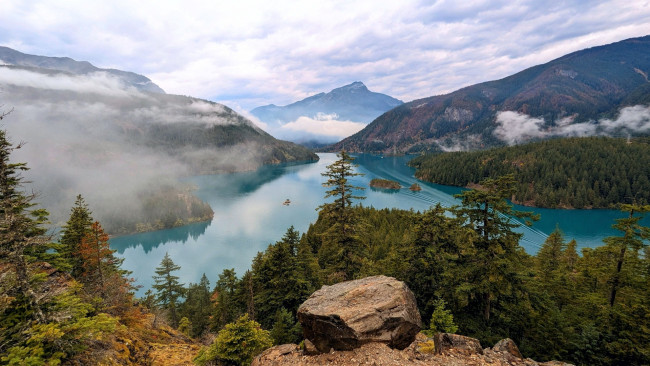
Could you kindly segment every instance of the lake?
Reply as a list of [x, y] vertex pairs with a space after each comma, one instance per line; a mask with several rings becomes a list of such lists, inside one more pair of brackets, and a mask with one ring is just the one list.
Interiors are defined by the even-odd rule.
[[[111, 246], [124, 261], [123, 268], [132, 271], [138, 285], [142, 285], [139, 295], [151, 287], [154, 271], [166, 253], [182, 268], [177, 273], [182, 283], [198, 282], [202, 274], [206, 274], [213, 286], [223, 269], [234, 268], [239, 276], [249, 269], [254, 256], [272, 243], [280, 239], [292, 224], [302, 234], [317, 217], [317, 207], [323, 203], [326, 189], [321, 185], [326, 179], [320, 175], [336, 158], [336, 154], [320, 154], [321, 161], [309, 164], [264, 166], [258, 171], [193, 177], [187, 180], [198, 187], [196, 195], [210, 204], [215, 213], [212, 221], [170, 229], [113, 238], [110, 242]], [[362, 154], [356, 155], [357, 171], [366, 175], [351, 178], [352, 185], [365, 187], [363, 205], [378, 208], [398, 208], [422, 211], [438, 203], [448, 207], [460, 203], [452, 196], [462, 189], [421, 182], [414, 178], [414, 170], [406, 165], [409, 157], [385, 157]], [[576, 239], [579, 248], [600, 246], [604, 237], [618, 234], [611, 226], [615, 219], [625, 215], [615, 210], [580, 210], [534, 209], [516, 206], [519, 210], [531, 210], [541, 214], [541, 220], [528, 227], [518, 229], [525, 235], [520, 243], [531, 254], [536, 252], [549, 234], [557, 227], [561, 228], [567, 239]], [[368, 183], [373, 177], [398, 181], [404, 188], [398, 191], [388, 191], [369, 188]], [[407, 187], [416, 182], [420, 184], [422, 191], [413, 193]], [[287, 198], [292, 202], [289, 206], [282, 204]]]

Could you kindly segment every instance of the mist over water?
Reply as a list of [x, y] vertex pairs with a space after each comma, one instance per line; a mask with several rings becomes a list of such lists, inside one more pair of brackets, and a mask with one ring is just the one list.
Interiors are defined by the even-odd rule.
[[[324, 202], [325, 188], [321, 185], [325, 179], [320, 175], [336, 158], [336, 154], [319, 154], [321, 160], [313, 164], [264, 166], [257, 171], [192, 177], [188, 181], [198, 186], [197, 195], [211, 205], [215, 213], [213, 221], [178, 228], [111, 239], [111, 245], [124, 260], [124, 268], [133, 271], [138, 284], [142, 285], [141, 294], [151, 286], [154, 271], [166, 253], [180, 266], [179, 275], [183, 283], [198, 282], [204, 272], [213, 284], [224, 269], [234, 268], [239, 276], [244, 274], [257, 252], [265, 250], [268, 245], [280, 239], [291, 225], [303, 234], [317, 218], [316, 208]], [[378, 208], [397, 208], [423, 211], [438, 203], [447, 207], [460, 203], [452, 195], [461, 192], [460, 188], [431, 184], [419, 181], [413, 177], [414, 170], [405, 164], [410, 157], [383, 157], [363, 154], [356, 156], [355, 162], [359, 164], [358, 171], [366, 175], [352, 178], [351, 184], [367, 188], [361, 194], [367, 197], [361, 204]], [[620, 212], [609, 210], [574, 210], [532, 209], [543, 217], [531, 227], [519, 227], [524, 236], [520, 243], [529, 253], [535, 253], [549, 234], [558, 226], [564, 231], [567, 240], [576, 238], [579, 248], [600, 246], [604, 237], [618, 234], [611, 227], [615, 218], [622, 217]], [[397, 181], [404, 187], [397, 192], [371, 189], [367, 186], [372, 178], [383, 178]], [[422, 192], [412, 192], [407, 187], [416, 182], [422, 186]], [[281, 204], [287, 199], [291, 200], [289, 207]], [[517, 205], [519, 210], [532, 210]]]
[[223, 105], [187, 97], [143, 92], [104, 72], [79, 75], [49, 70], [0, 66], [0, 111], [12, 111], [2, 122], [1, 128], [7, 129], [9, 139], [15, 144], [24, 141], [25, 145], [11, 156], [13, 161], [27, 163], [30, 170], [25, 173], [25, 178], [33, 183], [27, 188], [39, 192], [38, 202], [50, 211], [53, 224], [61, 226], [67, 219], [77, 194], [82, 194], [94, 215], [105, 227], [107, 220], [123, 214], [141, 212], [141, 197], [162, 187], [175, 186], [180, 178], [197, 173], [236, 169], [254, 169], [262, 164], [257, 152], [261, 151], [256, 142], [244, 141], [221, 146], [204, 136], [212, 126], [239, 126], [254, 136], [260, 130], [250, 122]]

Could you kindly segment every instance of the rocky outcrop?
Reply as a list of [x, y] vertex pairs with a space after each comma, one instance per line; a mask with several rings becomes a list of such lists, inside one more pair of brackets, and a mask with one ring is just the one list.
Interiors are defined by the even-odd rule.
[[433, 338], [435, 346], [435, 354], [441, 354], [449, 350], [453, 350], [457, 352], [470, 355], [473, 354], [483, 355], [483, 351], [480, 342], [476, 339], [460, 335], [447, 333], [436, 333]]
[[368, 343], [383, 343], [392, 348], [403, 349], [410, 345], [421, 328], [421, 320], [414, 295], [404, 283], [393, 278], [384, 276], [375, 276], [358, 280], [345, 282], [330, 286], [324, 286], [309, 297], [298, 309], [297, 317], [302, 326], [305, 338], [311, 343], [318, 352], [324, 353], [332, 350], [352, 350]]
[[[344, 351], [335, 351], [314, 355], [308, 355], [302, 351], [295, 345], [287, 345], [277, 346], [267, 350], [254, 359], [251, 366], [305, 366], [328, 365], [351, 366], [363, 365], [386, 366], [468, 366], [573, 366], [566, 363], [555, 361], [541, 362], [514, 356], [511, 352], [511, 346], [517, 347], [512, 340], [506, 339], [499, 342], [492, 348], [482, 349], [478, 340], [452, 334], [440, 334], [431, 339], [419, 333], [417, 340], [404, 350], [393, 349], [382, 343], [368, 343], [352, 350]], [[435, 351], [431, 351], [429, 345], [437, 339], [447, 343], [438, 353], [438, 344]]]
[[404, 283], [393, 278], [384, 276], [376, 276], [358, 280], [345, 282], [330, 286], [323, 286], [298, 308], [298, 318], [303, 328], [305, 339], [303, 348], [293, 344], [280, 345], [266, 350], [253, 360], [252, 366], [302, 366], [331, 365], [352, 366], [363, 365], [386, 366], [390, 365], [409, 366], [459, 366], [463, 365], [524, 366], [573, 366], [562, 362], [554, 361], [542, 363], [523, 358], [515, 342], [510, 339], [501, 340], [492, 348], [483, 349], [479, 340], [457, 334], [439, 333], [430, 338], [419, 332], [421, 321], [413, 294]]

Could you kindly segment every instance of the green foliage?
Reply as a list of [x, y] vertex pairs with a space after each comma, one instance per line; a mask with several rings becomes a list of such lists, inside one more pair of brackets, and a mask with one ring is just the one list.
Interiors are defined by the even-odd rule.
[[[199, 337], [209, 329], [209, 318], [213, 310], [211, 300], [210, 283], [204, 273], [199, 283], [195, 284], [190, 283], [186, 292], [185, 300], [179, 309], [180, 316], [187, 320], [191, 325], [191, 331], [186, 335], [193, 337]], [[179, 331], [181, 326], [182, 320], [179, 324]]]
[[453, 208], [453, 211], [465, 226], [474, 230], [477, 235], [472, 242], [469, 253], [462, 258], [465, 281], [459, 285], [459, 291], [466, 297], [468, 305], [472, 303], [480, 303], [483, 308], [483, 317], [485, 321], [489, 321], [492, 311], [492, 306], [503, 296], [512, 296], [521, 291], [519, 273], [523, 271], [522, 265], [525, 260], [525, 253], [518, 243], [521, 235], [511, 231], [519, 225], [511, 221], [510, 216], [523, 217], [535, 220], [539, 217], [527, 212], [512, 211], [512, 206], [506, 203], [506, 199], [514, 189], [514, 178], [509, 175], [495, 179], [486, 179], [480, 183], [483, 189], [466, 191], [458, 195], [462, 200], [462, 206]]
[[416, 177], [424, 180], [446, 185], [465, 186], [479, 182], [486, 178], [494, 178], [513, 173], [517, 183], [512, 198], [518, 202], [543, 207], [606, 208], [618, 203], [630, 203], [646, 204], [650, 203], [650, 146], [647, 139], [632, 139], [630, 145], [623, 139], [592, 137], [586, 138], [557, 139], [516, 146], [497, 148], [483, 151], [447, 153], [421, 157], [413, 159], [409, 164], [417, 168]]
[[329, 223], [329, 230], [323, 233], [323, 244], [319, 256], [328, 264], [338, 263], [338, 267], [329, 276], [340, 274], [343, 279], [352, 279], [360, 270], [366, 252], [361, 240], [362, 228], [361, 218], [356, 215], [356, 211], [352, 209], [352, 199], [362, 199], [366, 197], [353, 195], [353, 190], [361, 190], [365, 188], [350, 185], [347, 179], [363, 174], [354, 172], [353, 158], [344, 150], [337, 154], [340, 159], [327, 166], [327, 171], [321, 174], [329, 179], [322, 185], [331, 189], [326, 192], [325, 198], [335, 197], [334, 202], [321, 205], [319, 215], [325, 218]]
[[290, 344], [298, 343], [302, 337], [302, 330], [299, 323], [294, 320], [294, 316], [286, 308], [281, 308], [275, 313], [273, 325], [270, 332], [270, 335], [275, 345]]
[[446, 302], [442, 299], [438, 299], [433, 302], [434, 310], [431, 317], [428, 329], [422, 332], [425, 334], [431, 338], [435, 333], [456, 333], [458, 330], [458, 326], [454, 322], [452, 313], [446, 308]]
[[211, 328], [214, 330], [218, 330], [227, 324], [235, 321], [242, 313], [236, 294], [239, 283], [234, 269], [224, 269], [224, 271], [220, 274], [214, 290], [217, 295], [216, 305], [214, 309], [214, 314], [212, 321]]
[[47, 314], [49, 321], [40, 323], [31, 323], [20, 333], [13, 336], [14, 344], [0, 360], [9, 365], [58, 365], [63, 361], [80, 352], [115, 331], [118, 326], [117, 319], [102, 313], [90, 317], [93, 308], [77, 295], [82, 286], [72, 286], [69, 290], [54, 298], [49, 305]]
[[82, 196], [78, 195], [71, 211], [70, 217], [67, 222], [63, 227], [61, 233], [60, 244], [62, 245], [61, 254], [69, 263], [71, 273], [73, 277], [78, 278], [83, 271], [83, 261], [79, 255], [82, 238], [90, 231], [93, 220], [89, 209]]
[[182, 317], [179, 323], [178, 327], [178, 331], [186, 335], [187, 336], [191, 336], [193, 332], [192, 331], [192, 324], [190, 320], [186, 317]]
[[253, 358], [263, 350], [273, 345], [272, 340], [268, 331], [262, 329], [258, 323], [252, 320], [251, 321], [246, 313], [234, 323], [227, 324], [224, 329], [219, 332], [217, 337], [211, 345], [202, 349], [193, 361], [199, 365], [206, 365], [212, 362], [219, 361], [229, 365], [250, 365]]
[[299, 233], [290, 227], [281, 240], [269, 246], [266, 251], [257, 257], [252, 266], [256, 315], [263, 327], [267, 329], [271, 328], [277, 311], [282, 308], [287, 309], [295, 315], [298, 307], [315, 290], [315, 286], [300, 275], [301, 270], [298, 266], [297, 248], [300, 240]]
[[159, 265], [156, 269], [156, 276], [153, 276], [155, 283], [152, 287], [156, 290], [156, 304], [169, 312], [169, 320], [172, 327], [178, 327], [178, 313], [179, 299], [184, 295], [185, 291], [183, 285], [178, 282], [179, 277], [171, 273], [178, 270], [182, 267], [174, 264], [167, 252]]

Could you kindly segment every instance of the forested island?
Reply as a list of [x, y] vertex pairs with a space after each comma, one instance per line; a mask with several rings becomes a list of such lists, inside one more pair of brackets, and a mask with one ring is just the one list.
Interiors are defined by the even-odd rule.
[[[626, 216], [612, 224], [622, 234], [606, 239], [603, 247], [583, 249], [578, 255], [575, 241], [567, 241], [558, 228], [533, 257], [522, 249], [513, 216], [534, 222], [534, 214], [515, 211], [506, 201], [514, 192], [517, 184], [511, 175], [479, 181], [481, 188], [460, 193], [461, 204], [447, 209], [438, 205], [424, 212], [390, 209], [379, 210], [355, 205], [357, 188], [347, 180], [356, 175], [352, 158], [343, 151], [325, 172], [326, 197], [334, 200], [319, 207], [319, 219], [302, 235], [291, 226], [284, 236], [254, 258], [250, 270], [238, 277], [233, 269], [224, 269], [212, 288], [205, 274], [196, 283], [182, 284], [174, 273], [180, 269], [168, 254], [152, 272], [155, 284], [141, 299], [134, 299], [134, 283], [108, 246], [108, 237], [81, 196], [73, 205], [59, 241], [54, 244], [44, 228], [48, 212], [34, 207], [36, 196], [24, 194], [20, 172], [28, 167], [23, 163], [10, 163], [9, 156], [14, 148], [0, 131], [0, 337], [1, 364], [139, 364], [181, 355], [200, 365], [220, 364], [248, 365], [255, 354], [274, 344], [299, 343], [303, 335], [296, 319], [297, 308], [313, 291], [324, 285], [383, 273], [402, 281], [413, 291], [428, 334], [455, 332], [480, 339], [487, 345], [506, 337], [513, 338], [524, 355], [539, 360], [561, 359], [581, 365], [646, 364], [650, 363], [650, 305], [650, 294], [649, 229], [638, 224], [650, 205], [622, 205]], [[169, 350], [164, 357], [156, 354], [163, 348]], [[199, 350], [199, 338], [208, 344]]]
[[373, 178], [369, 183], [370, 187], [384, 189], [394, 190], [398, 190], [402, 187], [401, 186], [398, 182], [390, 180], [377, 178]]
[[440, 184], [466, 187], [475, 185], [484, 179], [513, 174], [517, 182], [511, 201], [529, 206], [556, 208], [608, 208], [620, 203], [648, 204], [650, 200], [650, 138], [627, 139], [602, 137], [586, 137], [548, 140], [515, 146], [496, 148], [483, 151], [442, 153], [418, 157], [410, 161], [410, 165], [416, 168], [416, 178]]
[[141, 193], [136, 197], [138, 201], [137, 209], [129, 211], [121, 211], [105, 213], [104, 218], [106, 231], [112, 235], [122, 235], [166, 229], [203, 221], [208, 221], [213, 218], [214, 212], [208, 203], [204, 202], [193, 194], [195, 187], [178, 183], [155, 188], [152, 192]]

